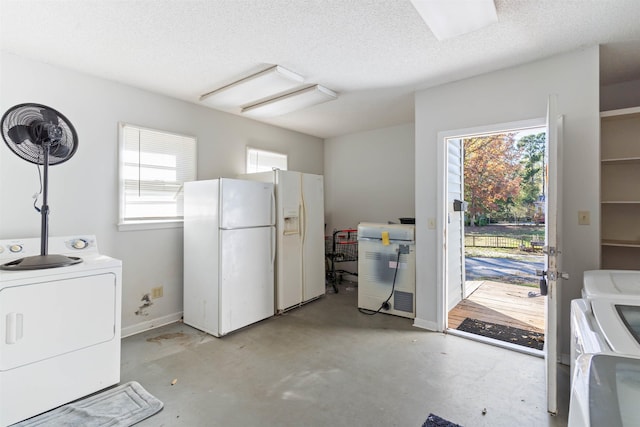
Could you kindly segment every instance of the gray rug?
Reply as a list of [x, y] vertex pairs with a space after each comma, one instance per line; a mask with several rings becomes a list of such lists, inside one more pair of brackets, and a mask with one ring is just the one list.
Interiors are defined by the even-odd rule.
[[133, 381], [60, 407], [51, 411], [13, 425], [12, 427], [94, 427], [124, 427], [131, 426], [153, 415], [162, 409], [163, 403], [147, 392], [139, 383]]
[[431, 413], [427, 418], [422, 427], [462, 427], [462, 426], [449, 421]]

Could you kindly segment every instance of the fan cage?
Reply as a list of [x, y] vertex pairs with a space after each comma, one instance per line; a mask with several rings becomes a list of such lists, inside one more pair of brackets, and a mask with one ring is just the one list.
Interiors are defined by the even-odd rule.
[[8, 147], [21, 158], [31, 163], [40, 165], [44, 165], [44, 147], [40, 141], [33, 141], [29, 138], [17, 144], [9, 135], [9, 130], [16, 126], [30, 126], [42, 122], [47, 122], [45, 116], [54, 117], [62, 131], [60, 140], [50, 145], [48, 164], [53, 165], [63, 163], [74, 155], [77, 148], [77, 136], [76, 131], [64, 115], [52, 108], [39, 104], [27, 103], [17, 105], [8, 110], [2, 117], [2, 132], [3, 138]]

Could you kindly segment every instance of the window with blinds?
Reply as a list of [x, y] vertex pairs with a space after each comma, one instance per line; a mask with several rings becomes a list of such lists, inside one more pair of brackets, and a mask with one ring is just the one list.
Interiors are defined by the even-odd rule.
[[183, 182], [196, 180], [196, 138], [192, 137], [139, 127], [127, 124], [120, 124], [120, 224], [147, 222], [178, 221], [183, 220]]
[[252, 173], [270, 171], [274, 169], [287, 170], [287, 166], [288, 158], [286, 154], [268, 151], [247, 147], [247, 162], [246, 169], [247, 173]]

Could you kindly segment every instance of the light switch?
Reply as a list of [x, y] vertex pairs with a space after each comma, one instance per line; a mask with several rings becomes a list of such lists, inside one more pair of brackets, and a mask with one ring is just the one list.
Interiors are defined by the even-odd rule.
[[581, 225], [590, 225], [590, 211], [578, 211], [578, 224]]
[[436, 227], [436, 223], [435, 218], [428, 218], [427, 224], [427, 228], [430, 229], [435, 229]]

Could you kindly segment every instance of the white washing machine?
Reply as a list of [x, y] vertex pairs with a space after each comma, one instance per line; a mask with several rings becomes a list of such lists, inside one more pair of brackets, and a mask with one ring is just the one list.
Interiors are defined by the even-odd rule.
[[571, 301], [571, 334], [572, 338], [571, 345], [571, 368], [570, 372], [574, 372], [575, 363], [577, 358], [584, 354], [593, 354], [611, 351], [609, 347], [606, 343], [592, 313], [590, 303], [584, 299], [576, 299]]
[[582, 291], [583, 298], [571, 301], [571, 329], [572, 333], [571, 350], [571, 397], [569, 426], [639, 426], [640, 421], [636, 407], [640, 391], [640, 271], [606, 270], [584, 272], [584, 287]]
[[591, 310], [595, 319], [598, 329], [611, 351], [618, 354], [634, 355], [640, 357], [640, 301], [634, 301], [624, 297], [610, 298], [595, 299], [591, 301]]
[[[12, 271], [0, 270], [0, 427], [23, 420], [118, 383], [120, 379], [121, 295], [122, 261], [99, 254], [95, 236], [69, 236], [49, 238], [48, 253], [80, 257], [84, 261], [71, 266], [33, 270]], [[40, 254], [40, 238], [26, 239], [0, 240], [0, 265], [22, 257]]]
[[596, 355], [586, 354], [578, 357], [574, 374], [568, 421], [568, 427], [635, 427], [640, 426], [640, 411], [637, 406], [640, 401], [640, 358], [613, 354], [601, 353]]
[[584, 286], [582, 292], [583, 299], [573, 300], [571, 304], [571, 328], [572, 332], [571, 351], [571, 368], [573, 373], [575, 361], [581, 354], [591, 354], [610, 351], [622, 354], [640, 355], [640, 346], [631, 326], [635, 320], [635, 314], [640, 307], [640, 271], [618, 270], [594, 270], [584, 272]]

